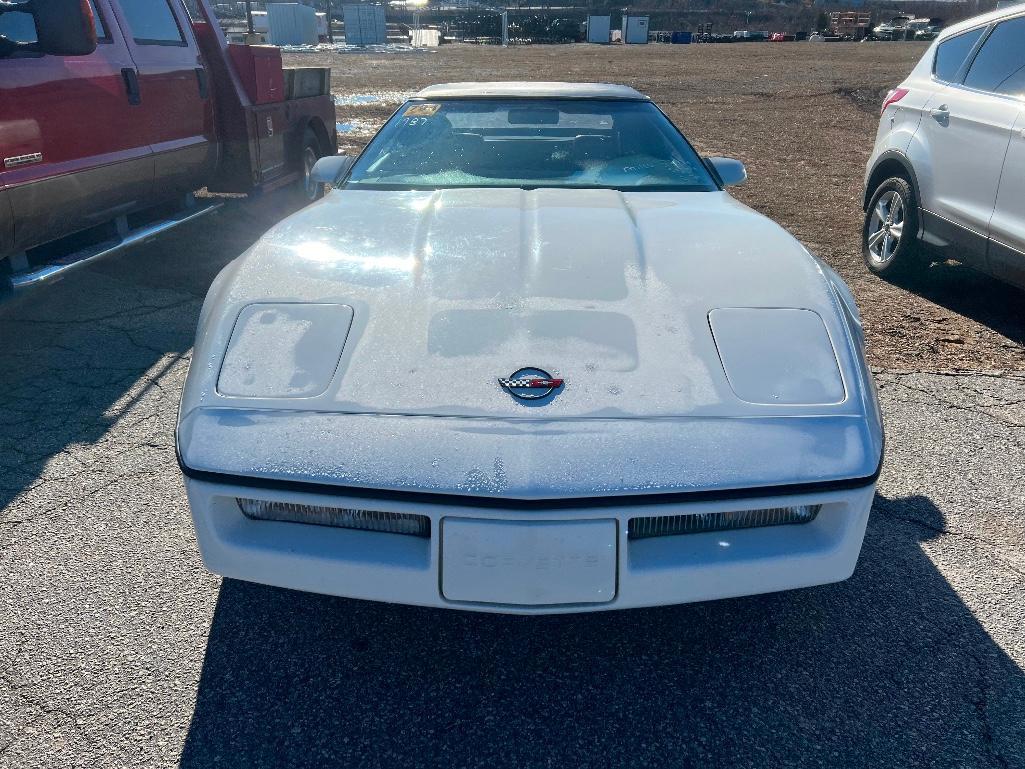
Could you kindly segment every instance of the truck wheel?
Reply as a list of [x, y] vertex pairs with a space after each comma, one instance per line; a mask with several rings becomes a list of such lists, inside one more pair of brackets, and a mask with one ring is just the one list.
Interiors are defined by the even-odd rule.
[[880, 184], [875, 191], [866, 212], [863, 230], [863, 258], [870, 271], [886, 279], [910, 278], [924, 267], [919, 244], [916, 237], [918, 226], [918, 209], [911, 186], [906, 180], [900, 177], [891, 177]]
[[312, 171], [313, 167], [322, 154], [319, 140], [311, 129], [307, 128], [304, 133], [300, 159], [302, 175], [299, 181], [299, 190], [305, 202], [312, 202], [323, 197], [324, 191], [322, 184], [314, 182], [312, 178]]

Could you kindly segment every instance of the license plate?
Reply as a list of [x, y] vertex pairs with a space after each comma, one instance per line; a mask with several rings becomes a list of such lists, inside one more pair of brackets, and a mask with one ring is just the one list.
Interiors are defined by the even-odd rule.
[[442, 591], [445, 598], [458, 601], [534, 606], [581, 603], [603, 603], [613, 600], [616, 591], [617, 529], [615, 520], [557, 521], [503, 521], [445, 518], [442, 523]]

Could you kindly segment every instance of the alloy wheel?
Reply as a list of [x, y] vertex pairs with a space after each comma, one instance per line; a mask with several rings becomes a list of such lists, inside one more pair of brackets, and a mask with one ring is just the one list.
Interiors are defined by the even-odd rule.
[[872, 213], [868, 230], [867, 246], [873, 263], [881, 266], [891, 262], [901, 242], [905, 217], [905, 204], [900, 194], [894, 190], [889, 190], [879, 198]]

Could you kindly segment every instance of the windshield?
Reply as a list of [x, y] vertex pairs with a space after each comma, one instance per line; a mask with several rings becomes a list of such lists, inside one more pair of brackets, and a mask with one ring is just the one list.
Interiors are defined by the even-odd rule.
[[520, 187], [608, 188], [630, 190], [707, 191], [718, 189], [700, 158], [666, 117], [650, 102], [556, 99], [455, 99], [407, 102], [382, 129], [353, 166], [346, 187], [385, 189], [430, 189], [464, 187]]

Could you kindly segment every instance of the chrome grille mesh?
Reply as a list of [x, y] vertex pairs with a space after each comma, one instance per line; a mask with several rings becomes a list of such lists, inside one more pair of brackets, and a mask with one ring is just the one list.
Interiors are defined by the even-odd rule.
[[751, 510], [633, 518], [628, 521], [628, 537], [634, 539], [733, 530], [747, 528], [808, 523], [814, 520], [823, 505], [805, 505]]

